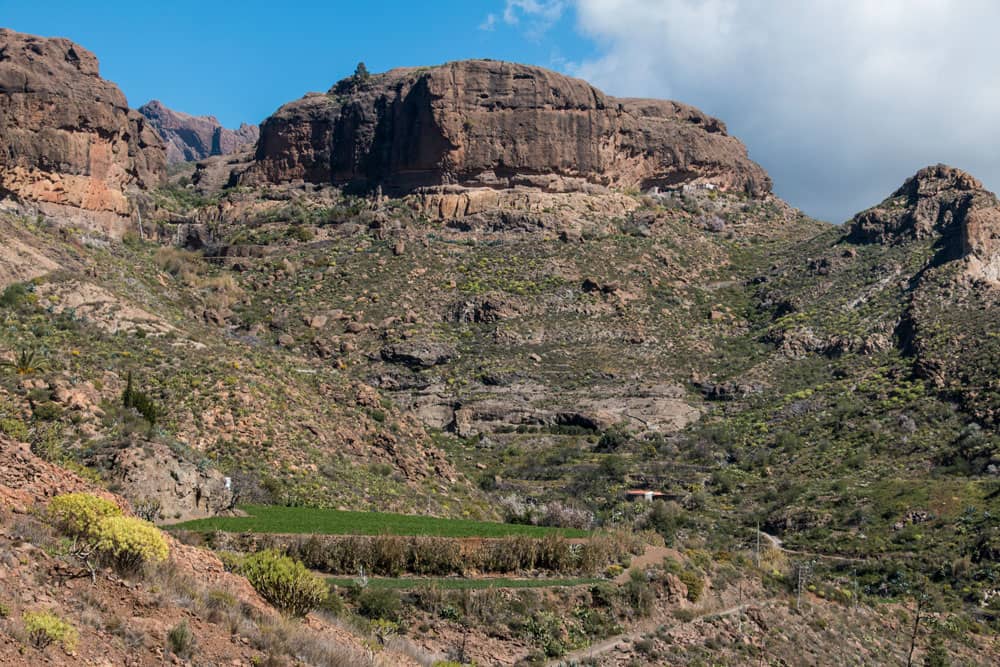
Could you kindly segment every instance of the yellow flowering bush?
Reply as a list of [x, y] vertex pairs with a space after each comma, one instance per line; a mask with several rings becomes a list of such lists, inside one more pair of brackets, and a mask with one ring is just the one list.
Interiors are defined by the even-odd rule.
[[319, 606], [329, 595], [329, 588], [323, 580], [308, 570], [302, 563], [282, 554], [275, 550], [265, 550], [249, 556], [244, 560], [240, 571], [263, 598], [284, 612], [293, 616], [303, 616]]
[[65, 651], [72, 653], [75, 649], [79, 636], [75, 627], [50, 611], [40, 611], [36, 612], [25, 612], [22, 617], [25, 630], [32, 645], [41, 650], [55, 642], [60, 642]]
[[114, 503], [104, 498], [85, 493], [70, 493], [57, 496], [50, 501], [47, 511], [50, 521], [60, 530], [74, 537], [89, 537], [102, 519], [122, 515], [121, 509]]
[[98, 550], [112, 561], [119, 570], [127, 572], [135, 571], [145, 563], [163, 561], [168, 557], [169, 547], [161, 531], [152, 524], [134, 517], [112, 516], [99, 521], [93, 533], [94, 542]]

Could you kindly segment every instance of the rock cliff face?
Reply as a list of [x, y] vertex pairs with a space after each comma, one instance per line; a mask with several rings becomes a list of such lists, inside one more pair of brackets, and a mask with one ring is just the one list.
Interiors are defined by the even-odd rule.
[[140, 114], [129, 110], [124, 94], [113, 84], [100, 77], [95, 55], [66, 39], [35, 37], [0, 28], [0, 197], [11, 197], [34, 204], [41, 212], [77, 223], [81, 223], [113, 236], [121, 234], [132, 208], [127, 192], [159, 185], [165, 175], [165, 156], [163, 146], [152, 127]]
[[159, 134], [166, 146], [166, 156], [169, 164], [201, 160], [211, 156], [231, 154], [252, 147], [257, 141], [260, 132], [257, 126], [243, 123], [235, 130], [224, 128], [214, 116], [195, 116], [171, 110], [156, 99], [138, 108], [138, 112], [146, 117]]
[[432, 68], [398, 69], [364, 79], [351, 78], [340, 82], [325, 94], [312, 94], [284, 106], [262, 124], [255, 165], [243, 175], [244, 182], [280, 182], [300, 179], [370, 189], [380, 185], [387, 193], [404, 193], [431, 186], [508, 188], [521, 185], [557, 192], [588, 190], [606, 187], [644, 189], [700, 182], [761, 197], [770, 191], [771, 181], [762, 168], [750, 160], [742, 143], [727, 134], [724, 124], [689, 106], [669, 101], [612, 98], [581, 80], [536, 67], [484, 60], [455, 62]]
[[849, 240], [858, 243], [877, 243], [893, 245], [940, 236], [941, 240], [937, 257], [938, 262], [961, 259], [966, 262], [966, 276], [992, 283], [1000, 282], [1000, 200], [991, 192], [985, 189], [980, 181], [962, 170], [940, 164], [921, 169], [881, 204], [856, 215], [850, 223]]

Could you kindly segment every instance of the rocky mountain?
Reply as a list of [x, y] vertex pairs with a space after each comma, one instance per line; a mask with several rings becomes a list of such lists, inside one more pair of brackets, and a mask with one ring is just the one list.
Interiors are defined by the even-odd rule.
[[939, 262], [964, 259], [968, 278], [995, 283], [1000, 282], [1000, 204], [992, 192], [985, 190], [981, 182], [963, 171], [944, 165], [937, 165], [920, 170], [880, 205], [858, 214], [850, 222], [850, 238], [853, 242], [895, 244], [939, 238]]
[[296, 179], [371, 189], [380, 186], [386, 193], [406, 193], [418, 188], [455, 185], [470, 188], [501, 188], [528, 186], [556, 192], [589, 191], [595, 188], [644, 189], [701, 183], [762, 197], [770, 191], [771, 182], [765, 171], [748, 159], [744, 145], [727, 134], [725, 124], [687, 105], [668, 101], [612, 98], [584, 82], [541, 68], [488, 60], [452, 62], [438, 67], [397, 69], [384, 74], [343, 80], [324, 94], [313, 94], [282, 107], [262, 124], [255, 165], [244, 180], [283, 182]]
[[[691, 624], [664, 606], [656, 625], [673, 628], [609, 650], [603, 664], [657, 664], [653, 653], [682, 650], [688, 663], [723, 654], [733, 664], [767, 658], [768, 645], [788, 663], [825, 640], [840, 657], [869, 650], [868, 662], [902, 661], [903, 605], [919, 598], [935, 609], [928, 625], [966, 659], [991, 641], [998, 628], [1000, 424], [1000, 338], [996, 333], [998, 199], [965, 171], [941, 165], [921, 169], [885, 200], [841, 227], [810, 219], [770, 193], [770, 179], [719, 121], [676, 102], [614, 99], [577, 80], [532, 67], [486, 60], [352, 78], [283, 107], [263, 124], [255, 156], [216, 156], [160, 186], [136, 177], [119, 185], [143, 189], [145, 237], [107, 244], [56, 217], [84, 205], [64, 194], [50, 226], [22, 206], [0, 214], [0, 445], [34, 468], [68, 465], [114, 489], [133, 506], [161, 500], [161, 520], [212, 514], [236, 501], [402, 511], [414, 514], [531, 521], [541, 508], [633, 534], [647, 529], [678, 551], [680, 572], [698, 562], [728, 595], [722, 612]], [[485, 655], [528, 656], [534, 648], [591, 641], [596, 635], [566, 637], [554, 619], [526, 612], [520, 598], [491, 591], [484, 605], [444, 606], [430, 594], [405, 596], [407, 628], [438, 653], [445, 622], [503, 618], [506, 635], [477, 626], [468, 631]], [[45, 169], [53, 182], [78, 176], [41, 137], [64, 136], [90, 151], [109, 135], [42, 126], [31, 135], [7, 120], [5, 174]], [[611, 594], [642, 602], [640, 570], [568, 592], [584, 628]], [[74, 70], [69, 42], [20, 37], [24, 60], [63, 54], [40, 70]], [[806, 560], [822, 623], [792, 605]], [[865, 628], [892, 627], [872, 653], [855, 627], [861, 597]], [[750, 580], [759, 605], [752, 643], [740, 610]], [[661, 504], [627, 503], [624, 492], [638, 487], [662, 490]], [[752, 563], [758, 524], [771, 537], [768, 563]], [[5, 88], [6, 109], [32, 98], [16, 84]], [[6, 486], [39, 491], [34, 482], [9, 473]], [[643, 621], [615, 616], [640, 638]], [[0, 548], [14, 549], [15, 536], [4, 527]], [[13, 70], [5, 50], [0, 71]]]
[[169, 109], [158, 100], [153, 100], [138, 108], [138, 112], [144, 116], [157, 131], [166, 146], [166, 155], [168, 164], [202, 160], [211, 156], [226, 155], [251, 148], [256, 144], [259, 134], [258, 126], [245, 123], [235, 130], [223, 127], [214, 116], [195, 116]]
[[134, 207], [130, 194], [160, 185], [165, 177], [165, 153], [161, 141], [145, 118], [130, 110], [123, 94], [114, 84], [100, 78], [97, 58], [90, 52], [66, 39], [35, 37], [0, 28], [0, 195], [17, 199], [54, 218], [81, 223], [112, 236], [121, 236]]

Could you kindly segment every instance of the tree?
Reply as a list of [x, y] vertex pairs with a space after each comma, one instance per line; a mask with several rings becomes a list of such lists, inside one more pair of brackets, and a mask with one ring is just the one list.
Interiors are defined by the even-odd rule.
[[124, 407], [133, 409], [147, 421], [151, 426], [155, 426], [159, 413], [158, 409], [154, 401], [146, 392], [135, 389], [131, 370], [127, 377], [127, 384], [122, 396], [122, 403]]
[[354, 72], [353, 77], [356, 82], [360, 83], [364, 83], [369, 79], [370, 75], [368, 69], [363, 61], [358, 63]]

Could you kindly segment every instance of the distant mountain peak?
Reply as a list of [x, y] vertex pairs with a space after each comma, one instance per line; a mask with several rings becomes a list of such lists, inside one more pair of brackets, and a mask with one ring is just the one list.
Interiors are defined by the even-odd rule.
[[216, 117], [211, 115], [197, 116], [173, 110], [155, 99], [139, 107], [138, 111], [149, 120], [150, 124], [157, 130], [167, 147], [167, 159], [170, 164], [201, 160], [214, 155], [225, 155], [249, 148], [256, 143], [259, 133], [257, 126], [243, 123], [235, 130], [223, 127]]

